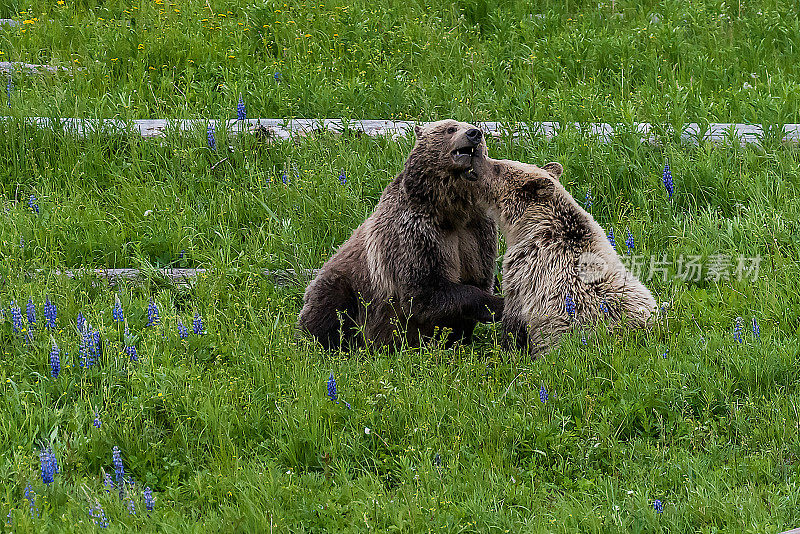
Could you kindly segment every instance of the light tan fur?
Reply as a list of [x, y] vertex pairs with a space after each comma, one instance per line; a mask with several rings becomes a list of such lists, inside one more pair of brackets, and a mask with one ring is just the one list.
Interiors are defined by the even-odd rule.
[[[480, 180], [485, 181], [497, 220], [506, 238], [507, 250], [503, 260], [503, 290], [506, 298], [503, 322], [505, 344], [515, 343], [535, 354], [550, 349], [563, 332], [576, 325], [592, 323], [604, 319], [612, 323], [626, 322], [629, 327], [647, 327], [657, 304], [650, 291], [626, 269], [600, 225], [576, 202], [559, 181], [563, 168], [559, 163], [550, 163], [542, 167], [509, 160], [495, 160], [488, 158], [476, 158], [474, 169]], [[567, 296], [575, 303], [575, 315], [567, 314]]]

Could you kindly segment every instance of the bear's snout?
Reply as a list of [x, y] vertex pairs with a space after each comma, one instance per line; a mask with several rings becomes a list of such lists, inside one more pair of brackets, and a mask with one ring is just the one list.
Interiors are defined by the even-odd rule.
[[482, 131], [476, 128], [472, 128], [466, 132], [467, 139], [476, 144], [480, 144], [482, 137]]

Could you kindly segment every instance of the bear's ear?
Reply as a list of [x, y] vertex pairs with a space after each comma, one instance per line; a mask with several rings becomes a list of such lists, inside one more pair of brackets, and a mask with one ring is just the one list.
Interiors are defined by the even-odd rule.
[[419, 124], [415, 124], [414, 127], [414, 132], [416, 137], [419, 138], [422, 134], [423, 129], [422, 128]]
[[541, 168], [551, 174], [555, 179], [559, 179], [562, 174], [564, 170], [562, 165], [556, 162], [549, 162], [545, 166]]
[[550, 198], [554, 194], [555, 187], [550, 179], [542, 177], [536, 177], [528, 179], [517, 189], [523, 198], [529, 201], [542, 201]]

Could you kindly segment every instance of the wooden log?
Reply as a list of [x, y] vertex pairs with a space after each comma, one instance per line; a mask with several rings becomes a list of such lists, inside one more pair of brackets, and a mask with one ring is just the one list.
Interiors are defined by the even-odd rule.
[[[204, 133], [211, 124], [217, 133], [226, 132], [230, 137], [244, 134], [258, 135], [280, 139], [309, 135], [323, 131], [339, 134], [349, 131], [355, 131], [371, 136], [382, 136], [396, 138], [409, 135], [416, 123], [411, 121], [371, 120], [351, 120], [346, 122], [339, 119], [249, 119], [242, 121], [231, 119], [156, 119], [135, 120], [127, 122], [119, 119], [83, 119], [71, 118], [51, 119], [39, 117], [30, 117], [25, 119], [30, 124], [43, 128], [59, 127], [79, 137], [85, 137], [93, 134], [134, 132], [145, 138], [162, 138], [172, 134], [181, 135], [191, 132]], [[505, 138], [534, 137], [550, 139], [569, 131], [596, 138], [605, 144], [618, 135], [636, 135], [643, 143], [660, 144], [660, 135], [677, 135], [670, 127], [657, 128], [648, 123], [636, 123], [632, 124], [539, 122], [525, 123], [482, 122], [478, 124], [488, 136], [499, 139]], [[694, 144], [703, 141], [719, 143], [736, 140], [743, 145], [760, 143], [764, 136], [764, 129], [761, 125], [725, 123], [712, 123], [706, 128], [694, 123], [684, 124], [679, 134], [682, 142]], [[800, 124], [788, 124], [783, 126], [783, 142], [800, 143]], [[0, 121], [10, 121], [11, 117], [0, 117]]]
[[[48, 271], [42, 269], [35, 271], [34, 275], [65, 276], [69, 278], [92, 277], [112, 285], [124, 282], [134, 285], [140, 285], [147, 280], [153, 278], [159, 278], [178, 287], [190, 286], [200, 276], [213, 273], [212, 269], [196, 268], [173, 268], [146, 270], [131, 268], [121, 268], [119, 269], [85, 269]], [[284, 270], [264, 271], [260, 273], [267, 278], [271, 278], [274, 284], [281, 287], [296, 286], [303, 286], [315, 276], [319, 269], [305, 269], [301, 270], [289, 269]], [[236, 269], [227, 272], [234, 276], [240, 274]]]
[[[0, 71], [6, 73], [18, 71], [25, 71], [31, 74], [37, 74], [43, 72], [49, 72], [54, 74], [60, 72], [68, 74], [72, 74], [73, 67], [56, 66], [41, 64], [33, 64], [22, 62], [18, 62], [0, 61]], [[83, 70], [83, 67], [77, 67], [76, 70]]]

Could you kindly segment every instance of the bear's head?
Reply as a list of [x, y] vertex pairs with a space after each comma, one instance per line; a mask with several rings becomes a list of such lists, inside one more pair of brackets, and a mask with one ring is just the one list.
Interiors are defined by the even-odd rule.
[[414, 125], [416, 141], [408, 161], [429, 172], [442, 173], [451, 177], [468, 179], [474, 182], [475, 176], [470, 171], [474, 157], [486, 154], [486, 147], [484, 137], [480, 129], [470, 124], [448, 119], [422, 125]]
[[502, 227], [508, 229], [514, 226], [525, 213], [526, 218], [535, 217], [537, 212], [544, 214], [550, 211], [547, 207], [553, 204], [555, 200], [570, 195], [558, 181], [564, 170], [561, 164], [554, 162], [548, 163], [542, 167], [510, 160], [497, 160], [486, 157], [476, 157], [473, 163], [473, 170], [488, 191], [489, 200], [496, 210], [496, 217]]

